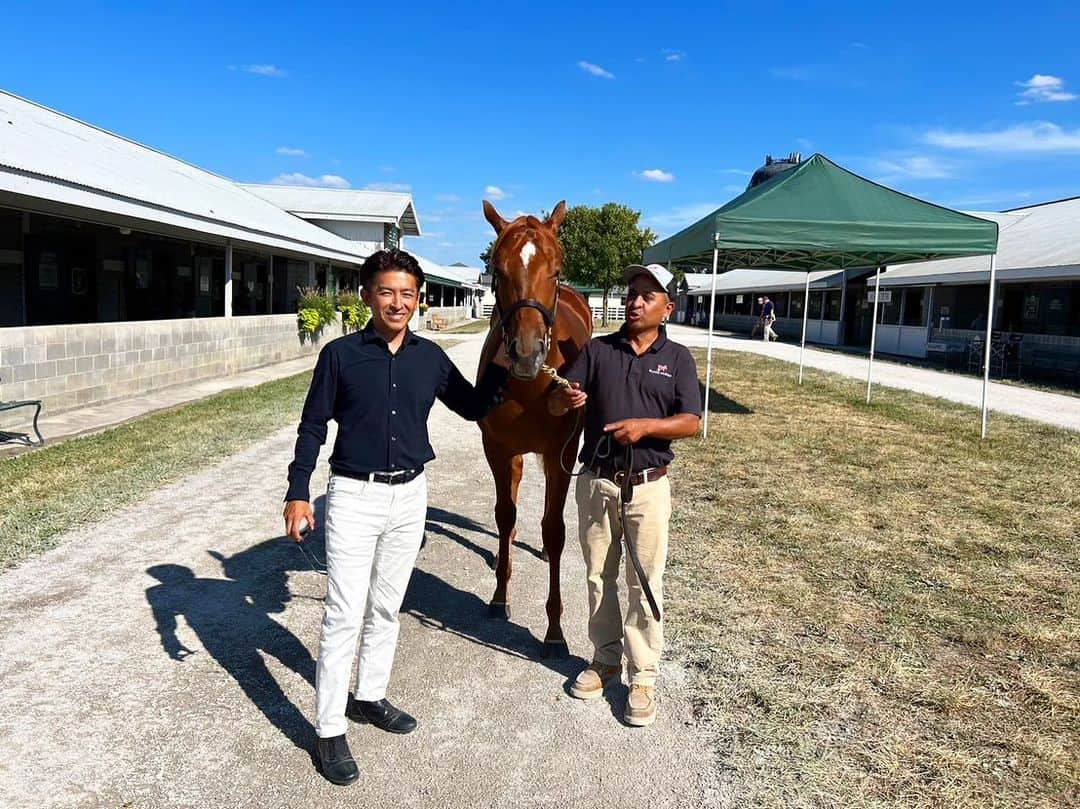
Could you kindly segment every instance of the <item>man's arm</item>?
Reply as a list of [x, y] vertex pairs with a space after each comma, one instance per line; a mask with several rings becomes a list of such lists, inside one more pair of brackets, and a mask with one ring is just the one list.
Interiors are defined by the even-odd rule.
[[299, 424], [294, 452], [294, 459], [288, 469], [288, 488], [284, 516], [286, 523], [286, 534], [299, 541], [302, 522], [306, 520], [310, 528], [315, 529], [315, 517], [310, 505], [310, 478], [316, 464], [320, 447], [326, 442], [327, 424], [332, 416], [337, 389], [337, 361], [329, 345], [322, 349], [318, 358]]
[[436, 394], [439, 399], [457, 414], [469, 421], [478, 421], [502, 401], [502, 392], [509, 375], [508, 368], [504, 364], [505, 358], [497, 355], [487, 366], [483, 375], [475, 387], [467, 381], [447, 355], [439, 349], [442, 357], [443, 367], [443, 379]]
[[626, 419], [604, 425], [604, 433], [610, 433], [621, 445], [632, 445], [647, 437], [675, 440], [692, 436], [698, 432], [701, 416], [691, 413], [682, 413], [665, 418], [638, 418]]

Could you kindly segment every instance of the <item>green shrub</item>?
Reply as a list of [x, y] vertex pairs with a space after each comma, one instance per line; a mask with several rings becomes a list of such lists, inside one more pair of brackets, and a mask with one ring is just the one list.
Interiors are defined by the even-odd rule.
[[322, 327], [320, 314], [315, 308], [301, 308], [298, 312], [298, 330], [302, 334], [316, 335]]
[[336, 318], [336, 312], [334, 300], [321, 289], [300, 287], [300, 293], [297, 303], [299, 312], [308, 309], [317, 312], [319, 319], [319, 328], [333, 323]]
[[342, 331], [346, 334], [360, 330], [365, 326], [370, 318], [370, 310], [357, 293], [350, 290], [346, 290], [338, 293], [335, 297], [336, 308], [342, 312]]

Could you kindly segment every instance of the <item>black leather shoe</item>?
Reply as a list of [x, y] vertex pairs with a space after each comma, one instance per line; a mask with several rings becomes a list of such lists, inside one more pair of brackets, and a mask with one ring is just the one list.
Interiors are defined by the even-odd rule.
[[331, 782], [338, 785], [348, 785], [357, 781], [359, 776], [358, 768], [348, 747], [345, 735], [317, 739], [316, 755], [322, 774]]
[[346, 712], [346, 716], [350, 719], [357, 722], [366, 722], [391, 733], [404, 734], [411, 732], [417, 727], [417, 721], [410, 715], [395, 707], [385, 699], [374, 701], [362, 701], [350, 698]]

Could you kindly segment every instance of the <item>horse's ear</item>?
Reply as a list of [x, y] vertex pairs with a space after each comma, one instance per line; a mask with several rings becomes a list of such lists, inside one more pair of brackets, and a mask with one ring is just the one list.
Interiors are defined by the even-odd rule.
[[491, 225], [497, 235], [501, 234], [509, 223], [501, 217], [493, 205], [488, 200], [483, 200], [483, 207], [485, 218]]
[[564, 199], [558, 203], [553, 211], [546, 221], [545, 224], [555, 232], [557, 233], [562, 225], [566, 215], [566, 204]]

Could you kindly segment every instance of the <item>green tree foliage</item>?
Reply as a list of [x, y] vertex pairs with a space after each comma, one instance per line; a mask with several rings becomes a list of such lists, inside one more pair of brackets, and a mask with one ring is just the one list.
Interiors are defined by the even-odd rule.
[[579, 286], [596, 287], [603, 290], [603, 323], [607, 322], [608, 300], [610, 290], [622, 286], [622, 272], [627, 265], [640, 262], [644, 249], [652, 245], [657, 236], [649, 229], [639, 227], [641, 213], [623, 205], [609, 202], [598, 208], [587, 206], [576, 206], [569, 209], [559, 235], [565, 252], [564, 272], [568, 281]]
[[480, 259], [484, 267], [486, 272], [491, 273], [490, 262], [494, 245], [494, 239], [488, 243], [488, 244], [484, 251], [479, 256]]

